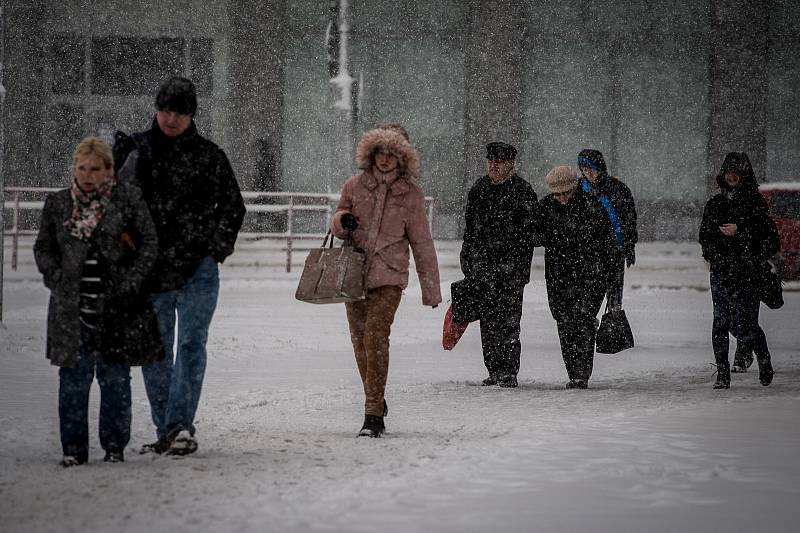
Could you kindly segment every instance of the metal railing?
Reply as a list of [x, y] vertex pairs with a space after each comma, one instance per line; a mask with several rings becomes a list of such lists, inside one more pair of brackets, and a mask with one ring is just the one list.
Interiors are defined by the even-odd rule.
[[[286, 272], [291, 272], [292, 256], [295, 249], [295, 241], [312, 240], [322, 240], [325, 236], [333, 212], [339, 199], [339, 194], [284, 192], [273, 192], [243, 191], [242, 194], [248, 214], [285, 213], [285, 232], [275, 232], [241, 231], [238, 239], [251, 240], [259, 240], [268, 239], [285, 241], [286, 249]], [[27, 211], [41, 211], [47, 194], [61, 190], [57, 188], [8, 187], [5, 189], [6, 197], [4, 208], [11, 211], [11, 226], [3, 235], [11, 238], [11, 268], [17, 271], [20, 236], [37, 236], [38, 229], [34, 223], [21, 227], [21, 213]], [[320, 213], [320, 233], [294, 232], [298, 213]], [[426, 211], [430, 228], [432, 229], [434, 201], [433, 197], [425, 197]]]

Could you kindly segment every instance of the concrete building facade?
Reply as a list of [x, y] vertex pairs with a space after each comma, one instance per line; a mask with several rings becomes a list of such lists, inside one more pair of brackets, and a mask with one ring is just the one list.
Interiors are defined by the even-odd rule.
[[760, 179], [770, 181], [800, 180], [793, 165], [800, 149], [800, 3], [789, 0], [549, 1], [539, 0], [353, 0], [349, 1], [348, 67], [358, 86], [358, 114], [350, 130], [333, 116], [326, 28], [336, 29], [337, 0], [284, 0], [40, 1], [4, 0], [5, 28], [5, 185], [66, 185], [72, 148], [82, 136], [145, 129], [153, 118], [153, 96], [161, 80], [176, 73], [194, 79], [200, 94], [199, 130], [226, 149], [244, 189], [322, 192], [336, 189], [353, 169], [351, 148], [361, 132], [383, 122], [402, 122], [423, 157], [422, 188], [437, 200], [436, 236], [459, 238], [466, 190], [485, 171], [484, 144], [502, 139], [519, 147], [518, 168], [540, 195], [544, 194], [543, 175], [555, 164], [573, 164], [579, 149], [591, 147], [604, 151], [611, 171], [630, 186], [640, 207], [643, 238], [693, 238], [702, 205], [713, 190], [713, 176], [727, 150], [748, 151]]

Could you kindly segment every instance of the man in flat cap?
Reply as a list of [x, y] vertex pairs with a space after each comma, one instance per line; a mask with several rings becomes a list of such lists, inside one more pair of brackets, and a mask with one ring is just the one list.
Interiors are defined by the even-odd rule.
[[531, 235], [537, 201], [537, 197], [530, 184], [515, 172], [515, 162], [517, 151], [513, 146], [502, 142], [492, 142], [487, 145], [487, 174], [476, 181], [468, 193], [465, 215], [465, 230], [460, 259], [462, 271], [466, 281], [473, 289], [476, 296], [484, 360], [489, 376], [481, 383], [485, 386], [516, 387], [520, 361], [520, 325], [524, 287], [529, 282], [533, 248]]

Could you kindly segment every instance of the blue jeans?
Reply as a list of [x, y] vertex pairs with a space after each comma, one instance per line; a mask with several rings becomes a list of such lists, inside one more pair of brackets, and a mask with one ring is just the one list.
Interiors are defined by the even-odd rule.
[[741, 282], [727, 280], [712, 272], [710, 278], [710, 282], [713, 305], [712, 344], [717, 364], [727, 368], [729, 363], [729, 332], [733, 334], [739, 342], [740, 348], [753, 351], [757, 356], [765, 357], [769, 353], [766, 337], [758, 322], [760, 306], [759, 298], [752, 289]]
[[[207, 360], [206, 344], [210, 325], [216, 305], [219, 289], [219, 273], [217, 263], [210, 257], [206, 257], [186, 284], [179, 290], [150, 294], [164, 342], [166, 355], [163, 360], [142, 367], [146, 391], [151, 408], [151, 413], [158, 437], [163, 438], [183, 430], [195, 433], [194, 420], [200, 397]], [[177, 317], [177, 353], [173, 353]]]
[[102, 448], [108, 451], [123, 451], [130, 439], [131, 415], [131, 400], [130, 367], [126, 365], [105, 363], [98, 352], [92, 332], [84, 328], [81, 332], [81, 338], [78, 363], [75, 368], [59, 368], [59, 419], [62, 448], [64, 455], [74, 455], [85, 461], [88, 457], [89, 440], [88, 435], [88, 409], [90, 390], [96, 372], [101, 394], [99, 417], [99, 437]]

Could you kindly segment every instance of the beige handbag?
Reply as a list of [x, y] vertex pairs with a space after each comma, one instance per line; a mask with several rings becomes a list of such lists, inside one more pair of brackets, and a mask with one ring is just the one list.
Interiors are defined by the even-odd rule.
[[353, 242], [351, 238], [346, 239], [341, 247], [333, 248], [333, 235], [328, 231], [321, 247], [311, 250], [306, 259], [304, 267], [295, 295], [296, 299], [305, 302], [319, 304], [350, 302], [366, 299], [365, 279], [366, 254], [353, 246]]

